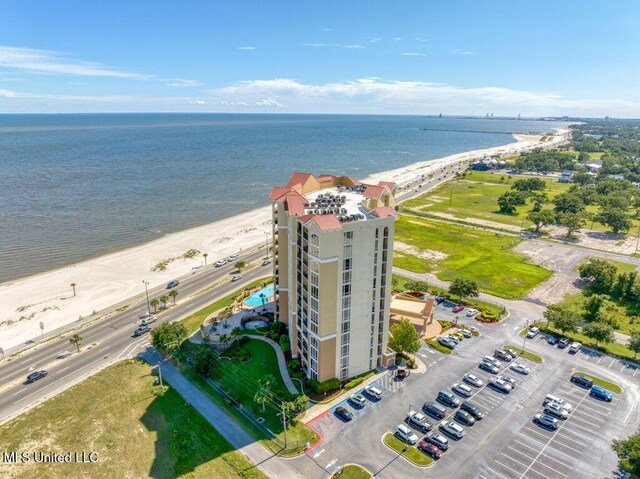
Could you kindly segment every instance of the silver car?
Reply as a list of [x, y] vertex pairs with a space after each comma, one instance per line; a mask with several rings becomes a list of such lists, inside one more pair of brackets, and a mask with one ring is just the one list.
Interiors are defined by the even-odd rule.
[[440, 424], [439, 429], [443, 432], [457, 439], [463, 438], [465, 433], [463, 428], [457, 424], [453, 422], [449, 421], [445, 421]]

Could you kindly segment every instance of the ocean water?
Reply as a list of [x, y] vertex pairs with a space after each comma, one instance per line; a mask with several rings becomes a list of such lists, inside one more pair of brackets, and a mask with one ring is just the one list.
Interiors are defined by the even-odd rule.
[[88, 114], [84, 115], [0, 115], [0, 282], [41, 272], [155, 239], [168, 233], [215, 221], [267, 204], [271, 186], [284, 184], [293, 171], [346, 174], [358, 177], [464, 151], [501, 145], [512, 141], [511, 133], [545, 132], [567, 124], [555, 122], [394, 116], [183, 114]]

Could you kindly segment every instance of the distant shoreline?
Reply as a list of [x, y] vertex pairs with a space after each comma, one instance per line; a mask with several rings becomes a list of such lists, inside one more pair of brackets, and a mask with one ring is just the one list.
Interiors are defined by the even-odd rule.
[[[94, 311], [102, 310], [143, 292], [142, 280], [149, 281], [152, 288], [189, 273], [203, 264], [202, 253], [207, 252], [209, 265], [236, 252], [264, 244], [271, 231], [271, 207], [265, 206], [241, 214], [185, 230], [167, 234], [152, 241], [103, 255], [67, 266], [0, 284], [0, 346], [7, 351], [40, 335], [39, 322], [44, 322], [46, 332], [74, 323], [79, 316], [88, 316]], [[539, 140], [543, 135], [519, 135], [514, 135], [515, 142], [495, 147], [464, 152], [437, 159], [418, 162], [407, 166], [370, 175], [364, 182], [372, 182], [382, 179], [396, 182], [401, 187], [409, 186], [427, 174], [444, 166], [494, 154], [513, 154], [539, 146], [551, 145], [551, 143], [540, 144]], [[150, 272], [160, 261], [174, 258], [164, 271]], [[192, 258], [181, 258], [191, 248], [201, 253]], [[564, 141], [567, 130], [560, 130], [564, 136], [555, 135], [553, 143]], [[70, 283], [77, 283], [77, 297], [71, 295]]]

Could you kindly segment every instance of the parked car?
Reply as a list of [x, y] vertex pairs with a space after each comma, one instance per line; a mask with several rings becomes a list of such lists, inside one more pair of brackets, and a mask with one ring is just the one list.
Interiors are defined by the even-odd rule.
[[421, 440], [417, 446], [418, 449], [432, 457], [432, 458], [437, 459], [442, 456], [442, 452], [440, 448], [434, 444], [425, 440]]
[[497, 367], [500, 367], [501, 365], [500, 361], [498, 361], [495, 357], [486, 355], [487, 356], [484, 356], [482, 360], [493, 364]]
[[545, 406], [549, 403], [555, 403], [559, 405], [563, 408], [570, 412], [572, 411], [573, 407], [572, 405], [565, 400], [559, 397], [549, 394], [545, 397], [543, 404]]
[[569, 353], [574, 354], [576, 354], [581, 348], [581, 343], [577, 342], [573, 342], [569, 348]]
[[166, 289], [172, 289], [178, 286], [179, 285], [179, 281], [177, 280], [173, 280], [168, 283], [167, 284]]
[[508, 394], [510, 393], [512, 389], [511, 385], [510, 385], [501, 379], [491, 379], [488, 383], [489, 386], [503, 393]]
[[482, 387], [484, 383], [483, 382], [480, 378], [473, 374], [469, 373], [468, 373], [463, 377], [463, 381], [473, 386], [478, 387]]
[[530, 373], [530, 369], [528, 367], [521, 363], [512, 363], [510, 367], [513, 371], [517, 372], [520, 374], [527, 375]]
[[511, 386], [512, 390], [515, 389], [516, 383], [515, 379], [507, 375], [503, 374], [499, 376], [498, 377], [498, 378]]
[[367, 385], [363, 390], [364, 393], [368, 396], [377, 400], [380, 400], [382, 397], [382, 391], [379, 389], [371, 385]]
[[418, 442], [418, 438], [414, 432], [407, 426], [403, 424], [397, 426], [394, 434], [403, 442], [413, 445]]
[[271, 260], [267, 259], [265, 259], [262, 263], [261, 265], [264, 266], [269, 265], [271, 262]]
[[498, 349], [494, 352], [494, 356], [499, 359], [509, 362], [513, 359], [510, 353], [503, 349]]
[[462, 397], [467, 398], [471, 396], [472, 394], [472, 389], [467, 386], [463, 384], [459, 383], [456, 383], [452, 385], [451, 389], [457, 394]]
[[137, 337], [151, 330], [151, 327], [147, 325], [141, 325], [139, 328], [134, 331], [133, 336], [136, 337]]
[[568, 338], [561, 338], [558, 343], [558, 346], [556, 346], [560, 349], [563, 349], [567, 347], [569, 345], [570, 341]]
[[483, 412], [481, 411], [479, 407], [475, 405], [468, 401], [465, 401], [461, 404], [460, 409], [469, 413], [477, 420], [481, 420], [484, 416]]
[[471, 308], [469, 309], [468, 309], [465, 315], [468, 317], [472, 317], [476, 315], [479, 311], [475, 309]]
[[510, 355], [512, 359], [516, 359], [519, 355], [516, 351], [511, 348], [509, 348], [505, 347], [504, 350], [506, 352]]
[[526, 336], [528, 339], [531, 339], [537, 336], [539, 332], [539, 328], [534, 326], [535, 327], [531, 327], [527, 333]]
[[222, 259], [215, 262], [215, 267], [219, 267], [224, 266], [227, 262], [227, 260], [226, 259]]
[[433, 428], [433, 424], [429, 423], [426, 416], [424, 414], [411, 410], [406, 419], [407, 423], [411, 426], [416, 428], [424, 432], [428, 432]]
[[499, 372], [499, 368], [497, 367], [492, 363], [485, 361], [481, 361], [483, 362], [480, 362], [478, 367], [483, 370], [484, 370], [493, 374], [497, 374]]
[[447, 406], [453, 408], [457, 408], [460, 404], [460, 400], [453, 394], [443, 390], [438, 393], [436, 400]]
[[572, 375], [570, 381], [582, 387], [587, 388], [591, 388], [593, 385], [593, 380], [587, 377], [580, 375], [575, 374], [573, 375]]
[[231, 277], [231, 282], [235, 282], [241, 279], [242, 276], [238, 274], [236, 274]]
[[613, 397], [611, 393], [605, 389], [601, 387], [597, 386], [593, 386], [590, 392], [590, 396], [599, 399], [609, 402], [611, 402]]
[[48, 372], [45, 370], [41, 370], [32, 373], [27, 376], [26, 381], [28, 383], [32, 383], [46, 376], [47, 376]]
[[445, 298], [441, 296], [437, 296], [435, 299], [435, 303], [438, 304], [440, 304], [445, 301]]
[[452, 309], [453, 312], [455, 313], [462, 312], [460, 311], [464, 310], [464, 306], [460, 304], [456, 304]]
[[454, 419], [459, 422], [467, 426], [473, 426], [475, 423], [475, 419], [471, 414], [467, 412], [462, 410], [458, 410], [454, 416]]
[[238, 254], [234, 254], [230, 255], [227, 259], [229, 261], [234, 261], [238, 259]]
[[568, 411], [556, 403], [551, 402], [546, 405], [543, 412], [549, 415], [561, 419], [567, 419], [569, 414]]
[[465, 433], [463, 428], [457, 424], [451, 421], [443, 421], [439, 426], [439, 430], [458, 440], [463, 438]]
[[443, 451], [448, 450], [449, 442], [447, 438], [436, 432], [432, 432], [424, 436], [426, 440], [435, 445]]
[[536, 414], [534, 417], [533, 422], [541, 427], [546, 428], [552, 430], [556, 430], [558, 426], [558, 420], [546, 414]]
[[335, 409], [334, 414], [338, 417], [346, 421], [350, 421], [354, 418], [353, 417], [352, 413], [347, 410], [346, 408], [340, 406]]
[[442, 345], [450, 349], [454, 349], [456, 345], [455, 341], [454, 341], [449, 338], [445, 336], [438, 336], [437, 338], [437, 342]]
[[556, 336], [554, 335], [549, 335], [547, 338], [547, 343], [550, 345], [554, 345], [558, 344], [559, 340], [560, 339]]
[[349, 396], [348, 400], [353, 404], [356, 406], [360, 408], [364, 408], [366, 405], [366, 400], [363, 395], [359, 394], [355, 394], [350, 396]]
[[422, 410], [426, 413], [437, 419], [442, 419], [446, 416], [447, 412], [446, 408], [434, 402], [427, 402], [423, 405]]
[[471, 338], [473, 334], [471, 333], [473, 332], [467, 329], [461, 329], [460, 332], [465, 338]]

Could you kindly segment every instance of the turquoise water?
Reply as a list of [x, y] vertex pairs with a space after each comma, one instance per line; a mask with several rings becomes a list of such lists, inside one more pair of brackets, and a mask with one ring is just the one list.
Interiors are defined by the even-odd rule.
[[250, 296], [245, 300], [245, 304], [252, 307], [257, 307], [262, 306], [262, 302], [259, 294], [263, 294], [267, 297], [268, 301], [271, 301], [274, 294], [274, 286], [275, 285], [271, 284], [257, 291]]
[[511, 133], [546, 132], [566, 124], [557, 122], [471, 118], [432, 118], [411, 116], [173, 114], [86, 114], [78, 115], [0, 115], [0, 282], [56, 268], [156, 239], [166, 234], [215, 221], [267, 205], [271, 186], [285, 184], [293, 171], [348, 174], [360, 179], [374, 173], [465, 151], [512, 143]]

